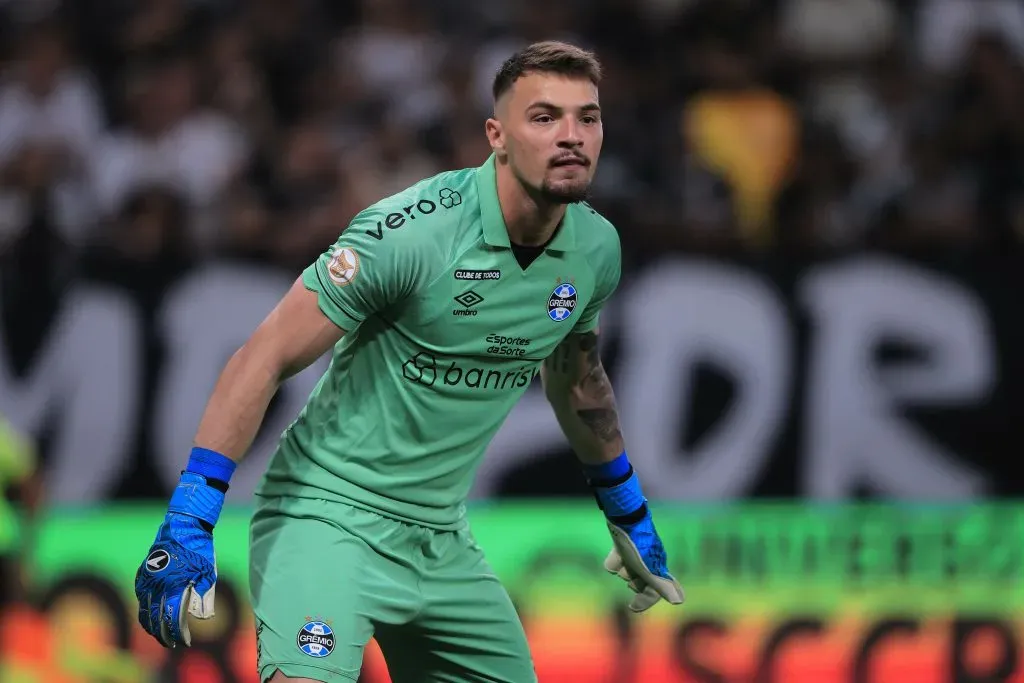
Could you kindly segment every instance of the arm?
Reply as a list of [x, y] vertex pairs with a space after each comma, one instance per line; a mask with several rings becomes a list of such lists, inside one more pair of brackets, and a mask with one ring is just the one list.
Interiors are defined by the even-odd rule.
[[136, 573], [135, 591], [139, 602], [139, 619], [144, 629], [166, 647], [191, 644], [186, 613], [205, 619], [214, 615], [214, 590], [217, 577], [212, 533], [221, 512], [232, 474], [249, 448], [281, 383], [313, 362], [369, 317], [402, 300], [435, 275], [432, 267], [444, 262], [436, 258], [436, 243], [414, 228], [385, 232], [381, 226], [395, 202], [370, 208], [356, 217], [334, 245], [308, 266], [286, 295], [226, 365], [216, 383], [195, 436], [195, 445], [172, 496], [164, 522], [147, 556]]
[[615, 548], [604, 564], [607, 570], [622, 577], [637, 594], [630, 606], [634, 611], [644, 611], [663, 598], [674, 604], [683, 603], [683, 590], [668, 571], [665, 549], [658, 535], [638, 478], [626, 454], [613, 390], [600, 358], [596, 326], [592, 331], [572, 332], [543, 364], [541, 374], [546, 396], [566, 437], [582, 464], [587, 482], [607, 520]]
[[297, 280], [283, 298], [240, 349], [228, 361], [212, 392], [195, 438], [195, 446], [222, 454], [236, 462], [243, 458], [259, 429], [271, 400], [282, 383], [307, 367], [334, 346], [345, 332], [328, 319], [319, 308], [317, 295]]
[[600, 358], [597, 329], [591, 332], [570, 334], [544, 363], [540, 371], [546, 397], [551, 405], [558, 421], [577, 457], [586, 465], [599, 465], [612, 461], [623, 453], [624, 447], [613, 390]]
[[[422, 245], [431, 243], [412, 230], [379, 238], [373, 229], [389, 211], [387, 207], [376, 207], [358, 215], [334, 245], [309, 265], [277, 306], [227, 364], [217, 382], [200, 423], [182, 482], [171, 502], [171, 510], [194, 515], [210, 526], [214, 525], [231, 476], [257, 433], [272, 398], [283, 380], [304, 369], [370, 316], [406, 297], [432, 274], [433, 254]], [[209, 495], [197, 511], [197, 500], [205, 497], [191, 493], [192, 478], [221, 493]]]
[[242, 460], [259, 430], [271, 400], [283, 382], [307, 367], [336, 344], [345, 333], [320, 310], [317, 293], [307, 290], [300, 277], [245, 343], [229, 360], [216, 383], [198, 427], [193, 449], [183, 475], [182, 483], [192, 479], [219, 492], [208, 509], [196, 509], [195, 496], [187, 497], [180, 492], [192, 490], [180, 484], [171, 502], [171, 510], [196, 516], [211, 527], [216, 524], [223, 498], [238, 462]]
[[612, 524], [633, 525], [649, 514], [637, 477], [626, 455], [613, 389], [600, 359], [598, 329], [590, 331], [570, 333], [544, 363], [541, 374], [546, 396], [569, 443], [581, 463], [589, 485], [593, 488], [600, 506]]
[[139, 621], [145, 629], [167, 648], [192, 641], [185, 612], [203, 619], [213, 617], [217, 576], [212, 533], [218, 520], [233, 471], [246, 452], [264, 418], [269, 403], [283, 381], [314, 362], [345, 334], [319, 309], [317, 293], [308, 290], [299, 279], [246, 342], [227, 363], [214, 388], [200, 423], [193, 450], [169, 502], [167, 514], [147, 557], [136, 573], [135, 589], [139, 602]]

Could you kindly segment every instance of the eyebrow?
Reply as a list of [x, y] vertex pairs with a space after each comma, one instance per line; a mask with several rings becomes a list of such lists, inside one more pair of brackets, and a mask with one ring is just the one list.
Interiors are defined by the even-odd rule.
[[[562, 111], [564, 108], [546, 101], [539, 101], [531, 104], [526, 110], [541, 109], [552, 111]], [[595, 102], [591, 102], [580, 107], [580, 111], [585, 112], [600, 112], [601, 110], [600, 106]]]

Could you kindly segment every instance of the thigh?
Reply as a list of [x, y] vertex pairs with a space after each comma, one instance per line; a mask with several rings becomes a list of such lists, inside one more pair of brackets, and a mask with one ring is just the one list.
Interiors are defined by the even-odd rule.
[[357, 681], [366, 644], [373, 635], [373, 623], [400, 623], [409, 619], [419, 607], [415, 571], [388, 555], [402, 550], [401, 528], [391, 528], [387, 521], [371, 513], [320, 501], [287, 505], [260, 505], [253, 517], [250, 534], [250, 590], [257, 628], [258, 668], [261, 681], [267, 681], [277, 670], [289, 677], [303, 677], [321, 681]]
[[385, 658], [393, 683], [535, 683], [537, 679], [524, 630], [509, 595], [487, 563], [482, 551], [467, 532], [453, 532], [436, 536], [425, 566], [426, 574], [421, 585], [424, 600], [423, 607], [413, 623], [402, 629], [378, 628], [376, 637]]

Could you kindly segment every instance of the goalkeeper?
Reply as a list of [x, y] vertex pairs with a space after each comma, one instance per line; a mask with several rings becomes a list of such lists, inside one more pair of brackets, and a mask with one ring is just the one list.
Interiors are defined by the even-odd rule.
[[616, 230], [585, 203], [604, 137], [598, 95], [601, 68], [592, 54], [566, 43], [534, 43], [508, 59], [494, 77], [494, 114], [484, 126], [493, 154], [481, 167], [440, 173], [357, 214], [335, 245], [310, 266], [222, 371], [199, 426], [194, 447], [155, 540], [135, 577], [140, 622], [166, 647], [191, 644], [186, 616], [212, 617], [216, 568], [212, 533], [235, 467], [254, 437], [279, 384], [333, 348], [332, 360], [302, 412], [284, 434], [257, 491], [250, 533], [250, 590], [257, 625], [259, 681], [357, 681], [366, 643], [375, 637], [395, 683], [460, 682], [522, 683], [537, 680], [525, 636], [511, 601], [469, 531], [464, 506], [477, 465], [494, 433], [539, 372], [546, 394], [606, 518], [612, 547], [604, 568], [622, 577], [635, 593], [630, 607], [641, 612], [663, 598], [679, 605], [684, 593], [666, 568], [666, 555], [623, 443], [613, 393], [598, 352], [598, 313], [618, 285], [622, 259]]

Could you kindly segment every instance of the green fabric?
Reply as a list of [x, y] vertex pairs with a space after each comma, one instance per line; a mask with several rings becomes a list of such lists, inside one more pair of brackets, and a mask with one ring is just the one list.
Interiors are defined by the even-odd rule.
[[347, 333], [334, 350], [332, 361], [297, 420], [287, 429], [258, 489], [260, 495], [332, 499], [375, 510], [394, 518], [441, 529], [459, 528], [464, 522], [464, 504], [478, 465], [491, 439], [538, 373], [542, 362], [570, 332], [592, 331], [597, 325], [601, 308], [617, 287], [622, 256], [616, 229], [586, 204], [570, 204], [553, 242], [524, 271], [512, 252], [498, 201], [493, 157], [483, 167], [440, 173], [359, 213], [335, 244], [302, 273], [305, 286], [317, 294], [321, 310]]
[[366, 644], [374, 636], [383, 653], [394, 683], [439, 683], [447, 681], [488, 681], [492, 683], [530, 683], [536, 680], [524, 631], [509, 597], [467, 529], [446, 531], [408, 524], [341, 503], [317, 500], [278, 498], [258, 501], [250, 533], [250, 584], [258, 634], [258, 666], [260, 681], [267, 681], [278, 670], [291, 677], [306, 677], [319, 681], [355, 681], [359, 676]]

